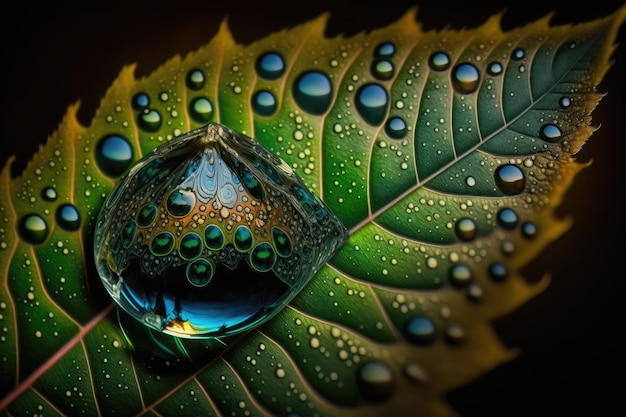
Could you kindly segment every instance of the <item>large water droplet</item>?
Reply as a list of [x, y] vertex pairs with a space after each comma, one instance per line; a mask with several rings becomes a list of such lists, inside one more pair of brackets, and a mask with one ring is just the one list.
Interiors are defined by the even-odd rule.
[[141, 159], [109, 195], [97, 219], [94, 240], [95, 263], [104, 286], [115, 301], [133, 317], [151, 328], [175, 336], [193, 338], [225, 337], [254, 328], [275, 315], [296, 295], [348, 238], [346, 229], [321, 200], [312, 194], [286, 163], [261, 146], [259, 142], [214, 122], [163, 144]]
[[495, 172], [495, 179], [496, 183], [501, 190], [503, 192], [508, 195], [515, 195], [519, 194], [524, 190], [525, 184], [525, 178], [522, 170], [518, 166], [511, 164], [505, 164], [498, 167]]
[[530, 239], [534, 238], [537, 235], [538, 231], [537, 226], [532, 222], [525, 222], [522, 226], [521, 228], [522, 234], [525, 238]]
[[488, 65], [487, 70], [488, 74], [494, 76], [500, 75], [503, 71], [503, 67], [501, 63], [497, 62], [492, 62]]
[[469, 285], [472, 279], [472, 274], [471, 270], [467, 265], [463, 264], [455, 264], [450, 270], [449, 275], [449, 279], [452, 285], [458, 288], [463, 288]]
[[468, 94], [474, 92], [478, 87], [480, 78], [480, 74], [477, 68], [473, 64], [467, 63], [458, 64], [453, 70], [452, 79], [452, 84], [457, 91], [464, 94]]
[[562, 133], [559, 127], [553, 124], [545, 124], [540, 130], [540, 137], [544, 140], [553, 143], [557, 141], [562, 137]]
[[194, 90], [199, 90], [203, 88], [205, 84], [206, 79], [205, 75], [203, 71], [199, 69], [192, 69], [187, 73], [185, 81], [187, 88]]
[[418, 316], [409, 320], [404, 327], [404, 335], [407, 340], [413, 344], [422, 346], [431, 344], [435, 340], [436, 334], [436, 328], [433, 322], [428, 317], [422, 316]]
[[266, 52], [258, 57], [256, 61], [255, 66], [256, 70], [260, 77], [269, 80], [273, 80], [279, 78], [283, 74], [285, 69], [285, 65], [284, 60], [281, 55], [276, 52]]
[[19, 220], [18, 227], [18, 233], [21, 238], [28, 243], [34, 245], [38, 245], [44, 242], [48, 238], [49, 229], [45, 219], [36, 214], [29, 214], [24, 216]]
[[275, 96], [270, 92], [266, 90], [261, 90], [252, 95], [252, 107], [255, 112], [256, 113], [262, 116], [270, 116], [276, 112], [277, 108], [277, 102]]
[[357, 383], [360, 391], [364, 399], [371, 402], [380, 402], [386, 400], [391, 394], [395, 386], [395, 379], [390, 369], [385, 363], [375, 360], [364, 363], [359, 369], [357, 373]]
[[192, 118], [195, 122], [204, 124], [212, 120], [214, 111], [212, 102], [208, 98], [200, 96], [193, 99], [189, 104], [189, 113]]
[[293, 88], [293, 95], [294, 99], [300, 108], [309, 113], [316, 115], [324, 114], [329, 108], [332, 100], [332, 85], [327, 75], [319, 71], [311, 71], [301, 74], [295, 81]]
[[396, 50], [395, 45], [391, 42], [383, 42], [379, 44], [375, 47], [374, 53], [374, 57], [377, 58], [390, 58], [394, 55]]
[[510, 208], [504, 208], [499, 210], [497, 216], [497, 220], [499, 225], [506, 229], [512, 230], [517, 226], [518, 222], [518, 217], [516, 212]]
[[455, 231], [460, 240], [469, 241], [473, 240], [476, 236], [477, 232], [477, 228], [476, 224], [473, 219], [467, 218], [460, 218], [455, 225]]
[[137, 121], [140, 128], [145, 131], [153, 133], [157, 131], [161, 128], [162, 124], [162, 117], [160, 113], [155, 109], [150, 109], [146, 108], [141, 112], [137, 116]]
[[374, 77], [380, 80], [388, 80], [392, 78], [394, 73], [394, 66], [392, 62], [386, 59], [378, 59], [373, 61], [371, 67], [370, 71]]
[[355, 103], [358, 111], [362, 118], [369, 124], [375, 126], [380, 125], [385, 119], [389, 102], [387, 91], [380, 84], [364, 84], [357, 92], [355, 99]]
[[134, 110], [139, 111], [141, 111], [145, 109], [149, 106], [150, 102], [150, 98], [149, 97], [146, 93], [141, 92], [134, 95], [131, 101], [131, 104]]
[[566, 96], [564, 96], [559, 99], [559, 106], [564, 109], [568, 109], [571, 105], [571, 101], [570, 97]]
[[429, 64], [431, 68], [436, 71], [442, 71], [447, 69], [450, 65], [450, 57], [444, 52], [439, 51], [432, 54], [429, 58]]
[[95, 154], [96, 163], [102, 172], [109, 177], [116, 178], [120, 176], [129, 168], [133, 161], [134, 153], [132, 148], [128, 140], [121, 136], [114, 134], [101, 138], [96, 145]]
[[81, 224], [81, 218], [80, 214], [78, 210], [73, 204], [65, 203], [57, 207], [55, 218], [58, 225], [63, 229], [67, 231], [75, 231], [79, 229]]
[[406, 134], [408, 129], [405, 121], [401, 118], [396, 116], [397, 117], [392, 117], [386, 122], [385, 127], [385, 131], [388, 136], [393, 139], [402, 139]]
[[507, 268], [501, 263], [496, 262], [496, 263], [491, 264], [488, 271], [490, 276], [493, 281], [500, 282], [504, 281], [508, 274]]
[[512, 53], [511, 57], [512, 57], [513, 60], [520, 60], [524, 58], [526, 53], [525, 54], [525, 50], [522, 48], [516, 48]]

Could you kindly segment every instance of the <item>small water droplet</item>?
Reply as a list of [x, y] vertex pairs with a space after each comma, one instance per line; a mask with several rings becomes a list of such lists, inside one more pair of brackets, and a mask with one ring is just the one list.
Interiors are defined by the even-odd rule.
[[373, 61], [371, 67], [370, 71], [374, 77], [380, 80], [388, 80], [392, 78], [394, 73], [394, 66], [392, 62], [387, 59], [378, 59]]
[[492, 62], [488, 65], [487, 70], [488, 74], [494, 76], [500, 75], [503, 71], [503, 67], [501, 63], [499, 62]]
[[540, 137], [544, 140], [553, 143], [557, 141], [562, 137], [562, 133], [559, 127], [553, 124], [545, 124], [540, 130]]
[[465, 181], [466, 185], [470, 187], [474, 187], [476, 184], [476, 180], [473, 176], [469, 176], [465, 178]]
[[522, 48], [516, 48], [512, 53], [512, 59], [516, 60], [520, 60], [524, 58], [525, 56], [525, 50]]
[[203, 124], [207, 123], [212, 120], [214, 111], [212, 102], [208, 98], [200, 96], [193, 99], [189, 104], [189, 113], [193, 120], [198, 123]]
[[458, 288], [463, 288], [469, 285], [472, 279], [472, 275], [471, 270], [467, 265], [463, 264], [455, 264], [450, 270], [449, 275], [449, 279], [452, 285]]
[[444, 52], [439, 51], [432, 54], [429, 59], [429, 64], [432, 69], [436, 71], [442, 71], [447, 69], [450, 65], [450, 59], [448, 55]]
[[48, 186], [43, 188], [41, 192], [41, 196], [45, 201], [52, 202], [57, 200], [58, 196], [56, 191], [55, 188], [51, 187], [52, 186]]
[[404, 374], [410, 379], [414, 381], [423, 383], [428, 381], [429, 377], [427, 372], [423, 368], [417, 364], [412, 362], [407, 364], [404, 368]]
[[103, 137], [99, 140], [96, 146], [95, 153], [96, 162], [100, 170], [106, 175], [112, 178], [116, 178], [120, 176], [129, 168], [133, 161], [134, 153], [129, 141], [123, 137], [115, 134]]
[[477, 226], [473, 219], [467, 218], [460, 218], [455, 225], [455, 230], [456, 234], [461, 240], [465, 241], [469, 241], [473, 240], [476, 236], [477, 232]]
[[63, 229], [67, 231], [77, 231], [80, 227], [80, 221], [81, 217], [79, 211], [74, 205], [67, 203], [60, 205], [57, 209], [55, 218], [58, 225]]
[[570, 107], [571, 105], [571, 101], [570, 97], [566, 96], [564, 96], [559, 99], [559, 106], [564, 109], [566, 109]]
[[275, 96], [270, 92], [266, 90], [260, 90], [255, 93], [252, 97], [252, 107], [255, 112], [256, 113], [262, 116], [270, 116], [274, 114], [277, 109], [277, 102]]
[[293, 85], [293, 95], [294, 99], [300, 108], [309, 113], [316, 115], [324, 114], [330, 107], [332, 99], [332, 85], [328, 76], [320, 71], [310, 71], [300, 74]]
[[537, 231], [537, 226], [532, 222], [526, 222], [522, 225], [521, 229], [522, 233], [525, 238], [530, 239], [534, 238], [537, 234], [538, 230]]
[[495, 179], [496, 183], [503, 193], [510, 195], [515, 195], [519, 194], [524, 190], [525, 184], [525, 178], [522, 170], [518, 166], [510, 164], [505, 164], [498, 167], [495, 172]]
[[498, 282], [502, 282], [507, 277], [508, 273], [507, 268], [501, 263], [497, 262], [492, 264], [489, 267], [489, 275], [493, 281]]
[[385, 125], [385, 131], [388, 136], [393, 139], [402, 139], [406, 135], [407, 131], [407, 127], [406, 123], [402, 118], [395, 116], [388, 119]]
[[186, 75], [185, 83], [188, 89], [195, 90], [199, 90], [203, 88], [205, 84], [206, 80], [205, 74], [202, 70], [198, 69], [191, 69]]
[[134, 95], [131, 101], [131, 104], [134, 110], [139, 111], [141, 111], [145, 109], [149, 106], [150, 102], [150, 98], [149, 97], [146, 93], [141, 92]]
[[518, 217], [516, 212], [510, 208], [503, 208], [498, 211], [497, 218], [498, 223], [502, 227], [506, 229], [512, 230], [517, 226], [518, 222]]
[[379, 44], [375, 47], [374, 53], [374, 57], [377, 58], [390, 58], [395, 54], [396, 48], [395, 50], [395, 45], [391, 42], [383, 42]]
[[479, 301], [482, 299], [483, 295], [483, 290], [481, 286], [475, 283], [471, 283], [467, 288], [467, 296], [469, 300], [474, 301]]
[[444, 335], [446, 341], [451, 345], [460, 345], [465, 338], [465, 332], [462, 326], [456, 324], [452, 324], [445, 330]]
[[360, 391], [365, 400], [372, 402], [381, 402], [388, 398], [392, 393], [395, 386], [395, 379], [390, 369], [385, 363], [375, 360], [364, 363], [359, 369], [357, 375], [357, 384]]
[[369, 124], [375, 126], [380, 125], [385, 119], [389, 102], [387, 92], [380, 84], [364, 84], [357, 92], [355, 102], [358, 111], [362, 118]]
[[49, 230], [47, 223], [42, 217], [36, 214], [28, 214], [21, 218], [18, 224], [18, 232], [21, 238], [28, 243], [34, 245], [38, 245], [44, 242], [48, 236]]
[[276, 52], [266, 52], [258, 57], [256, 61], [255, 66], [256, 70], [260, 77], [269, 80], [273, 80], [279, 78], [283, 74], [285, 69], [285, 65], [284, 60], [281, 55]]
[[436, 334], [436, 328], [432, 320], [424, 316], [417, 316], [409, 320], [404, 327], [404, 335], [407, 340], [413, 344], [422, 346], [431, 344], [435, 340]]
[[452, 78], [452, 83], [455, 89], [461, 93], [466, 94], [474, 92], [478, 87], [480, 78], [480, 74], [477, 68], [473, 64], [467, 63], [462, 63], [454, 67]]
[[153, 133], [157, 131], [161, 128], [162, 124], [162, 117], [160, 113], [155, 109], [149, 109], [147, 108], [138, 114], [137, 119], [138, 124], [142, 130]]

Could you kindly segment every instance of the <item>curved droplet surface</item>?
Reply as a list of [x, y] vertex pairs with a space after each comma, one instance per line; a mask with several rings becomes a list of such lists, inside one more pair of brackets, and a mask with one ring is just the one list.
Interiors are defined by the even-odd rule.
[[258, 57], [255, 63], [255, 68], [260, 77], [269, 80], [274, 80], [278, 78], [283, 75], [285, 68], [285, 63], [283, 58], [280, 54], [276, 52], [271, 51], [263, 54]]
[[495, 172], [495, 179], [496, 183], [502, 192], [508, 195], [515, 195], [519, 194], [524, 190], [525, 184], [525, 177], [523, 171], [518, 166], [511, 164], [505, 164], [498, 167]]
[[373, 61], [371, 67], [370, 71], [374, 77], [380, 80], [388, 80], [392, 78], [394, 74], [395, 69], [393, 64], [390, 60], [386, 59], [378, 59]]
[[392, 393], [395, 386], [395, 378], [390, 368], [383, 362], [377, 360], [373, 360], [363, 364], [357, 371], [357, 384], [362, 395], [365, 400], [371, 402], [380, 402], [386, 400]]
[[163, 121], [162, 116], [158, 110], [146, 108], [142, 112], [138, 114], [137, 119], [138, 124], [141, 129], [146, 132], [152, 133], [156, 132], [161, 128]]
[[41, 191], [41, 195], [42, 199], [48, 202], [53, 202], [57, 200], [58, 196], [57, 192], [55, 188], [50, 186], [46, 186], [48, 187], [44, 187]]
[[562, 136], [562, 132], [559, 127], [553, 124], [547, 124], [542, 126], [540, 130], [540, 137], [544, 140], [553, 143], [559, 140]]
[[315, 115], [320, 115], [325, 113], [329, 108], [332, 101], [332, 85], [328, 76], [322, 72], [313, 70], [303, 73], [295, 80], [292, 93], [297, 105], [305, 111]]
[[452, 83], [456, 91], [465, 94], [473, 93], [478, 87], [480, 79], [480, 74], [477, 68], [473, 64], [467, 63], [462, 63], [454, 67], [452, 74]]
[[364, 85], [357, 91], [355, 99], [355, 104], [358, 111], [362, 118], [369, 124], [375, 126], [380, 125], [384, 120], [387, 114], [387, 110], [389, 102], [388, 94], [385, 88], [378, 84], [372, 83]]
[[20, 237], [22, 239], [28, 243], [34, 245], [38, 245], [44, 243], [48, 236], [49, 232], [49, 228], [47, 223], [44, 218], [37, 214], [27, 214], [19, 220], [17, 229]]
[[203, 124], [207, 123], [212, 120], [213, 116], [214, 110], [212, 102], [208, 98], [200, 96], [193, 99], [189, 104], [189, 113], [192, 118], [195, 122]]
[[185, 83], [188, 88], [192, 90], [200, 90], [204, 87], [206, 80], [205, 73], [201, 70], [196, 68], [189, 71], [186, 75], [185, 79]]
[[94, 257], [103, 284], [114, 300], [133, 317], [150, 327], [171, 335], [190, 338], [224, 337], [248, 330], [263, 323], [283, 308], [349, 237], [347, 230], [322, 201], [310, 192], [291, 168], [253, 139], [214, 123], [168, 141], [142, 158], [111, 192], [98, 216], [94, 240]]
[[463, 241], [471, 241], [476, 237], [477, 233], [477, 226], [474, 220], [467, 218], [461, 218], [456, 222], [455, 227], [455, 231], [457, 236]]
[[387, 135], [391, 138], [396, 139], [402, 139], [406, 134], [408, 130], [407, 125], [403, 118], [397, 117], [392, 117], [387, 120], [385, 127], [385, 131]]
[[449, 55], [446, 52], [438, 51], [434, 53], [429, 57], [429, 65], [433, 70], [438, 71], [442, 71], [448, 69], [451, 63]]
[[277, 108], [277, 101], [274, 95], [270, 92], [266, 90], [261, 90], [252, 95], [252, 101], [251, 105], [254, 112], [262, 116], [270, 116], [276, 112]]
[[58, 225], [63, 229], [67, 231], [75, 231], [79, 229], [81, 224], [81, 218], [80, 214], [78, 210], [73, 204], [65, 203], [56, 208], [55, 219]]
[[431, 319], [425, 316], [415, 316], [406, 323], [404, 330], [404, 335], [407, 340], [413, 344], [423, 346], [431, 344], [435, 339], [437, 331], [435, 325]]
[[120, 176], [129, 168], [133, 161], [134, 156], [134, 152], [128, 140], [125, 138], [116, 134], [112, 134], [101, 138], [96, 145], [95, 154], [95, 159], [98, 166], [103, 173], [109, 177], [116, 178]]

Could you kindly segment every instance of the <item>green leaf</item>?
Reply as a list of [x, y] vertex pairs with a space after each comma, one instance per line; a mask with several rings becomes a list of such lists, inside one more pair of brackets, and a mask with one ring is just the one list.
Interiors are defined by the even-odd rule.
[[[499, 15], [470, 30], [422, 31], [412, 10], [388, 27], [350, 37], [324, 37], [328, 14], [244, 46], [235, 42], [225, 24], [207, 45], [185, 57], [172, 59], [145, 78], [135, 79], [133, 66], [125, 67], [108, 91], [89, 127], [77, 121], [78, 104], [71, 106], [57, 130], [16, 179], [10, 176], [12, 158], [1, 173], [0, 269], [5, 279], [0, 295], [2, 329], [2, 405], [6, 414], [169, 415], [181, 410], [204, 415], [242, 414], [353, 415], [405, 414], [452, 415], [444, 395], [514, 357], [491, 328], [492, 320], [507, 314], [543, 290], [549, 280], [527, 284], [521, 269], [570, 226], [569, 220], [559, 220], [553, 212], [581, 167], [573, 158], [594, 131], [590, 115], [602, 97], [595, 89], [608, 70], [614, 42], [626, 11], [623, 7], [609, 17], [583, 24], [551, 26], [547, 17], [517, 29], [501, 32]], [[281, 314], [262, 327], [228, 343], [228, 347], [155, 335], [118, 314], [104, 296], [91, 261], [92, 228], [104, 197], [118, 179], [97, 158], [98, 140], [112, 132], [129, 140], [136, 160], [159, 144], [205, 123], [187, 106], [199, 95], [213, 101], [212, 119], [256, 138], [295, 168], [307, 185], [324, 199], [351, 230], [351, 240]], [[304, 104], [292, 90], [300, 73], [317, 68], [328, 76], [334, 91], [327, 107]], [[268, 49], [280, 52], [289, 68], [278, 80], [264, 80], [255, 71], [255, 59]], [[376, 49], [383, 41], [394, 43], [392, 78], [376, 78], [371, 67]], [[359, 108], [359, 89], [374, 82], [389, 93], [384, 111]], [[459, 63], [473, 63], [481, 79], [476, 91], [460, 92], [453, 79]], [[132, 106], [132, 97], [145, 92], [163, 120], [155, 132]], [[273, 92], [280, 105], [270, 117], [254, 113], [249, 102], [260, 88]], [[81, 217], [79, 230], [61, 228], [56, 216], [62, 203], [73, 203]], [[398, 115], [409, 126], [403, 139], [391, 138], [384, 121]], [[419, 344], [429, 336], [409, 333], [424, 316], [436, 329], [433, 342]], [[192, 68], [201, 68], [207, 81], [198, 91], [185, 85], [186, 76]], [[524, 178], [523, 188], [498, 181], [501, 166]], [[450, 65], [440, 71], [429, 66], [430, 56], [439, 50], [449, 55]], [[497, 221], [500, 208], [510, 208], [518, 215], [516, 225]], [[502, 264], [508, 273], [501, 283], [488, 273], [493, 263]], [[556, 124], [561, 132], [553, 141], [541, 136], [545, 124]], [[360, 375], [386, 377], [390, 371], [390, 383], [368, 384]], [[40, 225], [43, 219], [47, 232], [24, 233], [23, 229]], [[493, 76], [487, 69], [496, 60], [504, 71]], [[56, 200], [41, 195], [46, 186], [55, 187]], [[563, 96], [572, 102], [565, 108], [558, 103]], [[526, 53], [517, 60], [513, 55], [518, 47]]]

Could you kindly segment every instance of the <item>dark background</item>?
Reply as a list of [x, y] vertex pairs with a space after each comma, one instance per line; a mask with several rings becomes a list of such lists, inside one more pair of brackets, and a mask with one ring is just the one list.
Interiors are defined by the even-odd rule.
[[[417, 18], [425, 29], [472, 28], [482, 23], [491, 15], [504, 10], [503, 29], [513, 28], [554, 12], [553, 23], [575, 23], [606, 16], [616, 10], [623, 2], [595, 0], [575, 6], [573, 1], [546, 1], [530, 5], [530, 1], [464, 2], [444, 0], [406, 2], [383, 0], [379, 4], [359, 2], [349, 6], [337, 1], [317, 0], [309, 2], [286, 0], [287, 6], [275, 6], [266, 0], [254, 3], [231, 0], [218, 4], [197, 1], [123, 2], [45, 6], [13, 3], [14, 12], [2, 12], [2, 109], [0, 167], [12, 153], [18, 157], [12, 171], [19, 174], [35, 150], [56, 129], [69, 105], [81, 100], [79, 120], [88, 125], [103, 95], [125, 64], [138, 63], [136, 77], [146, 75], [176, 54], [184, 55], [209, 42], [225, 16], [237, 42], [248, 43], [275, 31], [302, 23], [326, 11], [332, 11], [327, 33], [330, 37], [344, 32], [346, 36], [388, 25], [400, 17], [410, 6], [418, 6]], [[624, 193], [624, 138], [626, 50], [618, 48], [617, 61], [598, 88], [607, 94], [593, 114], [593, 124], [602, 126], [579, 153], [579, 161], [593, 160], [593, 164], [578, 175], [558, 213], [575, 218], [574, 226], [524, 270], [529, 279], [538, 279], [546, 270], [552, 274], [552, 283], [544, 292], [494, 324], [505, 345], [520, 349], [520, 356], [469, 385], [450, 394], [449, 401], [463, 415], [499, 416], [600, 415], [615, 409], [624, 412], [623, 392], [625, 364], [622, 340], [626, 330], [623, 309], [625, 271], [619, 241], [624, 239], [624, 215], [619, 196]], [[624, 44], [626, 29], [620, 31], [620, 40]]]

